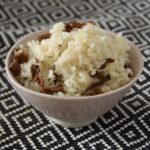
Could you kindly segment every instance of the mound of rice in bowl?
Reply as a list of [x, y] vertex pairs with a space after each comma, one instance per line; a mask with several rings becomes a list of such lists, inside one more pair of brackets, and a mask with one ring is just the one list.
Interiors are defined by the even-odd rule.
[[132, 71], [129, 66], [130, 62], [128, 53], [131, 48], [127, 41], [119, 34], [116, 36], [112, 36], [98, 26], [95, 25], [94, 22], [81, 23], [73, 21], [75, 22], [65, 23], [60, 22], [54, 25], [52, 29], [48, 33], [41, 35], [34, 40], [28, 41], [26, 45], [22, 45], [18, 48], [14, 49], [13, 58], [10, 64], [10, 69], [20, 84], [30, 89], [40, 92], [54, 95], [65, 96], [79, 96], [94, 95], [104, 93], [118, 88], [130, 81], [133, 76]]

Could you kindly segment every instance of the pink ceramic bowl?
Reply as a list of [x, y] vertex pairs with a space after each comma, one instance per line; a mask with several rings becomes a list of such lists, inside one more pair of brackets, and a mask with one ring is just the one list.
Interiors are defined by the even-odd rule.
[[[52, 121], [63, 126], [70, 127], [79, 127], [83, 126], [88, 125], [93, 122], [97, 119], [99, 115], [103, 114], [111, 109], [118, 103], [129, 90], [130, 88], [136, 81], [139, 77], [142, 71], [143, 65], [143, 61], [142, 56], [139, 50], [133, 43], [129, 42], [129, 43], [132, 47], [132, 50], [130, 51], [131, 63], [131, 67], [135, 75], [133, 79], [125, 85], [113, 91], [106, 93], [93, 96], [71, 97], [62, 97], [45, 94], [36, 92], [31, 90], [24, 87], [16, 81], [15, 77], [14, 77], [9, 69], [9, 66], [12, 56], [13, 49], [18, 47], [21, 44], [26, 44], [27, 41], [34, 39], [38, 36], [49, 30], [46, 29], [35, 32], [29, 34], [20, 39], [10, 50], [7, 56], [6, 61], [6, 71], [9, 79], [11, 83], [18, 93], [27, 101], [33, 106], [43, 113], [48, 115]], [[108, 33], [115, 37], [115, 33], [109, 32]]]

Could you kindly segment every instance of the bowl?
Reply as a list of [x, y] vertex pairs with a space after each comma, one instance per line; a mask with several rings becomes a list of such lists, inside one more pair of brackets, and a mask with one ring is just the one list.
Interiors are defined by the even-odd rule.
[[[134, 76], [132, 80], [123, 86], [117, 89], [107, 93], [91, 96], [74, 97], [70, 96], [63, 97], [46, 94], [30, 90], [18, 83], [13, 75], [10, 70], [9, 67], [10, 61], [11, 63], [13, 49], [18, 47], [21, 44], [25, 44], [30, 40], [35, 39], [40, 35], [45, 33], [48, 32], [48, 29], [43, 29], [45, 30], [40, 30], [29, 34], [25, 36], [15, 43], [8, 53], [5, 64], [6, 70], [7, 75], [10, 82], [16, 90], [20, 95], [23, 98], [33, 106], [41, 112], [49, 116], [50, 119], [57, 124], [67, 127], [80, 127], [88, 125], [95, 121], [101, 115], [112, 109], [123, 97], [130, 89], [137, 80], [139, 77], [142, 71], [143, 65], [143, 61], [142, 56], [139, 50], [132, 42], [128, 41], [131, 46], [130, 57], [131, 61], [131, 69], [133, 70]], [[116, 33], [105, 31], [109, 34], [116, 37]]]

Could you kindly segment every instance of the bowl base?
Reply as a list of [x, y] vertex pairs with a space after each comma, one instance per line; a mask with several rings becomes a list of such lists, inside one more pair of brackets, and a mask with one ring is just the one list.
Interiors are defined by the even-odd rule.
[[77, 128], [81, 127], [86, 126], [96, 121], [97, 119], [98, 118], [94, 118], [90, 120], [82, 122], [68, 122], [64, 121], [51, 117], [49, 117], [51, 121], [53, 121], [55, 123], [64, 127]]

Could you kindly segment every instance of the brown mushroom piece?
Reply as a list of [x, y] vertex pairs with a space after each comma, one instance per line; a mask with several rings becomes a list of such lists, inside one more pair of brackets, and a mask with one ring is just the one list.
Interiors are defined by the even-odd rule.
[[[92, 84], [92, 85], [87, 88], [84, 94], [85, 95], [90, 94], [88, 93], [92, 94], [91, 93], [93, 94], [91, 95], [101, 94], [102, 92], [100, 88], [100, 86], [104, 85], [103, 84], [111, 79], [110, 76], [111, 75], [108, 75], [106, 76], [101, 80], [97, 82]], [[94, 94], [94, 93], [95, 93], [96, 94]]]
[[127, 62], [124, 66], [125, 69], [130, 68], [131, 68], [130, 64], [127, 64]]
[[96, 86], [98, 87], [93, 87], [93, 88], [85, 92], [85, 95], [92, 96], [93, 95], [102, 94], [103, 93], [100, 86]]
[[106, 67], [109, 63], [113, 63], [115, 60], [111, 58], [107, 58], [104, 64], [101, 65], [100, 69], [102, 69], [106, 68]]
[[43, 39], [47, 39], [50, 38], [51, 34], [50, 33], [46, 33], [44, 34], [37, 37], [39, 38], [37, 38], [40, 43]]
[[40, 72], [40, 67], [38, 65], [32, 64], [31, 69], [32, 79], [35, 83], [36, 82], [41, 86], [45, 85], [44, 84], [44, 81]]
[[55, 78], [54, 82], [56, 85], [57, 82], [61, 82], [62, 80], [62, 76], [60, 75], [55, 74]]
[[58, 86], [52, 87], [47, 88], [45, 87], [42, 88], [41, 92], [48, 94], [51, 94], [60, 92], [64, 92], [64, 90], [63, 86], [59, 85]]
[[65, 27], [64, 31], [69, 32], [76, 28], [80, 29], [81, 28], [87, 24], [88, 23], [95, 24], [94, 21], [89, 21], [86, 23], [82, 23], [74, 21], [70, 21], [72, 22], [65, 23]]
[[41, 89], [41, 92], [44, 93], [51, 94], [60, 92], [64, 92], [64, 90], [63, 86], [60, 85], [52, 87], [45, 87], [44, 82], [44, 81], [40, 72], [40, 67], [38, 65], [32, 64], [31, 69], [32, 79], [33, 81], [38, 83]]
[[27, 62], [29, 58], [29, 54], [28, 54], [27, 50], [26, 50], [22, 48], [18, 48], [14, 49], [12, 57], [12, 61], [9, 66], [9, 67], [11, 71], [14, 76], [19, 76], [19, 75], [21, 71], [21, 65], [20, 64]]
[[129, 78], [133, 78], [135, 76], [133, 74], [129, 73], [128, 76]]
[[15, 49], [14, 52], [14, 59], [20, 64], [27, 62], [29, 58], [29, 55], [27, 50], [23, 48], [18, 48], [20, 49]]
[[94, 75], [90, 75], [92, 78], [96, 78], [100, 80], [101, 80], [105, 77], [104, 76], [102, 72], [98, 72], [98, 70]]
[[19, 76], [19, 75], [21, 71], [21, 67], [19, 63], [15, 61], [14, 61], [10, 63], [9, 67], [11, 71], [14, 76]]

